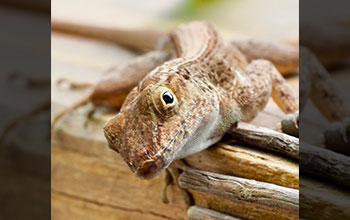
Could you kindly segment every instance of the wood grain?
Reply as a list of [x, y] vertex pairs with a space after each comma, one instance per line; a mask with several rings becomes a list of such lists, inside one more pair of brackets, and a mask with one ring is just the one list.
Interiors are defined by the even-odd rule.
[[190, 189], [220, 196], [231, 199], [236, 199], [270, 206], [290, 210], [296, 212], [298, 212], [299, 205], [298, 190], [283, 187], [272, 184], [231, 176], [224, 175], [192, 169], [188, 169], [181, 174], [179, 180], [180, 186], [186, 189]]
[[213, 210], [204, 208], [197, 206], [193, 206], [189, 208], [187, 212], [188, 220], [239, 220], [239, 219], [226, 214], [221, 213]]
[[218, 211], [233, 216], [243, 219], [253, 219], [251, 220], [260, 219], [272, 219], [277, 220], [284, 219], [289, 220], [294, 219], [298, 219], [298, 213], [296, 212], [260, 204], [258, 203], [253, 203], [241, 200], [235, 200], [198, 191], [190, 190], [195, 202], [195, 205]]
[[327, 182], [322, 179], [315, 179], [308, 176], [302, 175], [300, 183], [300, 192], [299, 196], [300, 202], [300, 208], [299, 212], [301, 217], [307, 219], [323, 219], [327, 220], [338, 219], [350, 219], [350, 201], [349, 197], [350, 193], [349, 189], [346, 189]]
[[228, 133], [234, 139], [241, 143], [263, 148], [270, 151], [277, 152], [290, 157], [294, 159], [299, 159], [299, 139], [295, 137], [263, 127], [260, 127], [249, 124], [248, 123], [240, 122], [237, 128], [230, 131]]
[[236, 144], [233, 140], [225, 142], [221, 142], [203, 151], [185, 158], [186, 163], [192, 167], [198, 169], [217, 173], [221, 174], [230, 175], [257, 180], [297, 189], [299, 186], [299, 167], [296, 162], [262, 150]]
[[303, 172], [326, 179], [326, 180], [334, 182], [334, 183], [348, 187], [350, 186], [350, 158], [342, 154], [337, 153], [323, 148], [314, 146], [310, 144], [302, 142], [302, 149], [300, 152], [300, 165]]
[[[141, 180], [131, 173], [126, 165], [119, 165], [118, 161], [122, 161], [120, 157], [116, 154], [116, 163], [112, 163], [108, 161], [104, 161], [92, 156], [82, 155], [79, 153], [65, 150], [56, 147], [52, 149], [53, 158], [52, 159], [51, 172], [52, 192], [69, 197], [71, 201], [85, 201], [91, 204], [97, 204], [100, 208], [108, 207], [121, 217], [132, 219], [136, 212], [142, 213], [145, 219], [153, 219], [159, 217], [156, 219], [185, 219], [185, 206], [177, 188], [173, 187], [169, 190], [169, 196], [171, 207], [161, 202], [162, 175], [150, 181]], [[63, 217], [65, 206], [60, 206], [56, 207], [54, 215]]]

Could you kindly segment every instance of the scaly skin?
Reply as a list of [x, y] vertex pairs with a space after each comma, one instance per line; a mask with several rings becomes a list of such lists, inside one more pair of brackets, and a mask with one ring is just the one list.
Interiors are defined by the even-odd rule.
[[249, 65], [245, 57], [234, 45], [225, 43], [213, 27], [209, 24], [201, 22], [192, 22], [181, 26], [170, 33], [168, 43], [175, 54], [176, 58], [164, 63], [153, 70], [130, 92], [121, 108], [120, 112], [104, 125], [104, 132], [111, 148], [120, 153], [133, 172], [143, 178], [152, 178], [168, 167], [173, 160], [179, 159], [200, 151], [219, 141], [228, 129], [235, 126], [240, 121], [250, 121], [264, 108], [271, 95], [284, 112], [289, 113], [298, 110], [298, 101], [291, 89], [277, 70], [268, 60], [254, 60]]

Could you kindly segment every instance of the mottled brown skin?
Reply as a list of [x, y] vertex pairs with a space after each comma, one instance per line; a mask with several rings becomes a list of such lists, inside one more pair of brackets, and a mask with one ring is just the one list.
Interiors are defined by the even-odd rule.
[[[143, 178], [152, 178], [169, 166], [172, 161], [200, 151], [219, 141], [228, 129], [235, 126], [239, 121], [250, 121], [264, 108], [271, 94], [282, 110], [288, 113], [298, 110], [298, 101], [291, 89], [277, 70], [268, 60], [254, 60], [249, 64], [243, 54], [232, 44], [226, 44], [210, 24], [202, 22], [193, 22], [180, 26], [169, 34], [168, 43], [173, 50], [176, 58], [164, 63], [153, 70], [128, 95], [119, 113], [104, 125], [104, 132], [111, 148], [118, 151], [134, 173]], [[165, 102], [164, 93], [171, 94], [173, 98], [172, 102]]]

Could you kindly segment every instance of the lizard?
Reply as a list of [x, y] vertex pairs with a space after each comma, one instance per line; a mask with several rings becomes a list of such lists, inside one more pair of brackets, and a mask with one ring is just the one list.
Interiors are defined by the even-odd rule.
[[209, 23], [196, 21], [181, 25], [170, 33], [164, 45], [172, 51], [175, 57], [165, 62], [149, 72], [129, 93], [120, 109], [119, 113], [106, 122], [103, 128], [109, 147], [120, 154], [126, 163], [135, 174], [142, 178], [149, 179], [158, 175], [174, 161], [198, 152], [219, 141], [229, 129], [234, 129], [239, 121], [250, 122], [264, 108], [271, 96], [279, 107], [286, 113], [291, 113], [298, 110], [298, 100], [292, 89], [272, 63], [264, 59], [248, 60], [235, 44], [225, 42], [213, 26]]
[[[90, 102], [96, 106], [102, 105], [114, 110], [120, 109], [126, 97], [131, 90], [153, 69], [176, 56], [174, 52], [171, 48], [166, 48], [164, 42], [168, 34], [157, 31], [139, 31], [128, 33], [122, 30], [107, 30], [92, 26], [88, 26], [71, 23], [54, 22], [52, 26], [58, 26], [60, 31], [66, 31], [71, 32], [79, 29], [79, 33], [87, 36], [94, 36], [98, 35], [101, 38], [108, 37], [108, 39], [116, 34], [121, 36], [114, 38], [119, 43], [126, 41], [129, 48], [133, 42], [137, 45], [131, 47], [135, 50], [138, 49], [144, 51], [150, 51], [126, 63], [119, 66], [115, 66], [106, 71], [101, 79], [95, 85], [88, 83], [73, 82], [66, 79], [59, 79], [57, 83], [67, 83], [73, 89], [91, 88], [91, 92], [81, 100], [72, 106], [57, 114], [53, 119], [51, 126], [52, 132], [56, 123], [65, 115], [81, 106]], [[299, 61], [299, 54], [298, 45], [254, 39], [240, 39], [236, 40], [232, 40], [227, 44], [231, 44], [245, 54], [248, 62], [258, 58], [263, 58], [271, 61], [282, 75], [287, 75], [293, 72], [298, 67]], [[93, 109], [86, 116], [91, 117], [94, 110]]]

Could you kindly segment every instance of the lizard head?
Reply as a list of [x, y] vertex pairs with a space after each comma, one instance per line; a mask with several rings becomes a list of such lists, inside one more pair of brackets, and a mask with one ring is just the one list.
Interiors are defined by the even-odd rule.
[[204, 143], [200, 137], [207, 131], [214, 122], [210, 119], [217, 117], [219, 104], [216, 94], [205, 84], [191, 79], [187, 72], [183, 70], [171, 70], [167, 69], [166, 72], [156, 69], [146, 76], [144, 80], [140, 82], [139, 86], [133, 89], [127, 97], [119, 113], [106, 123], [104, 127], [104, 132], [109, 144], [110, 148], [118, 152], [136, 175], [142, 178], [152, 178], [169, 166], [172, 161], [199, 151]]

